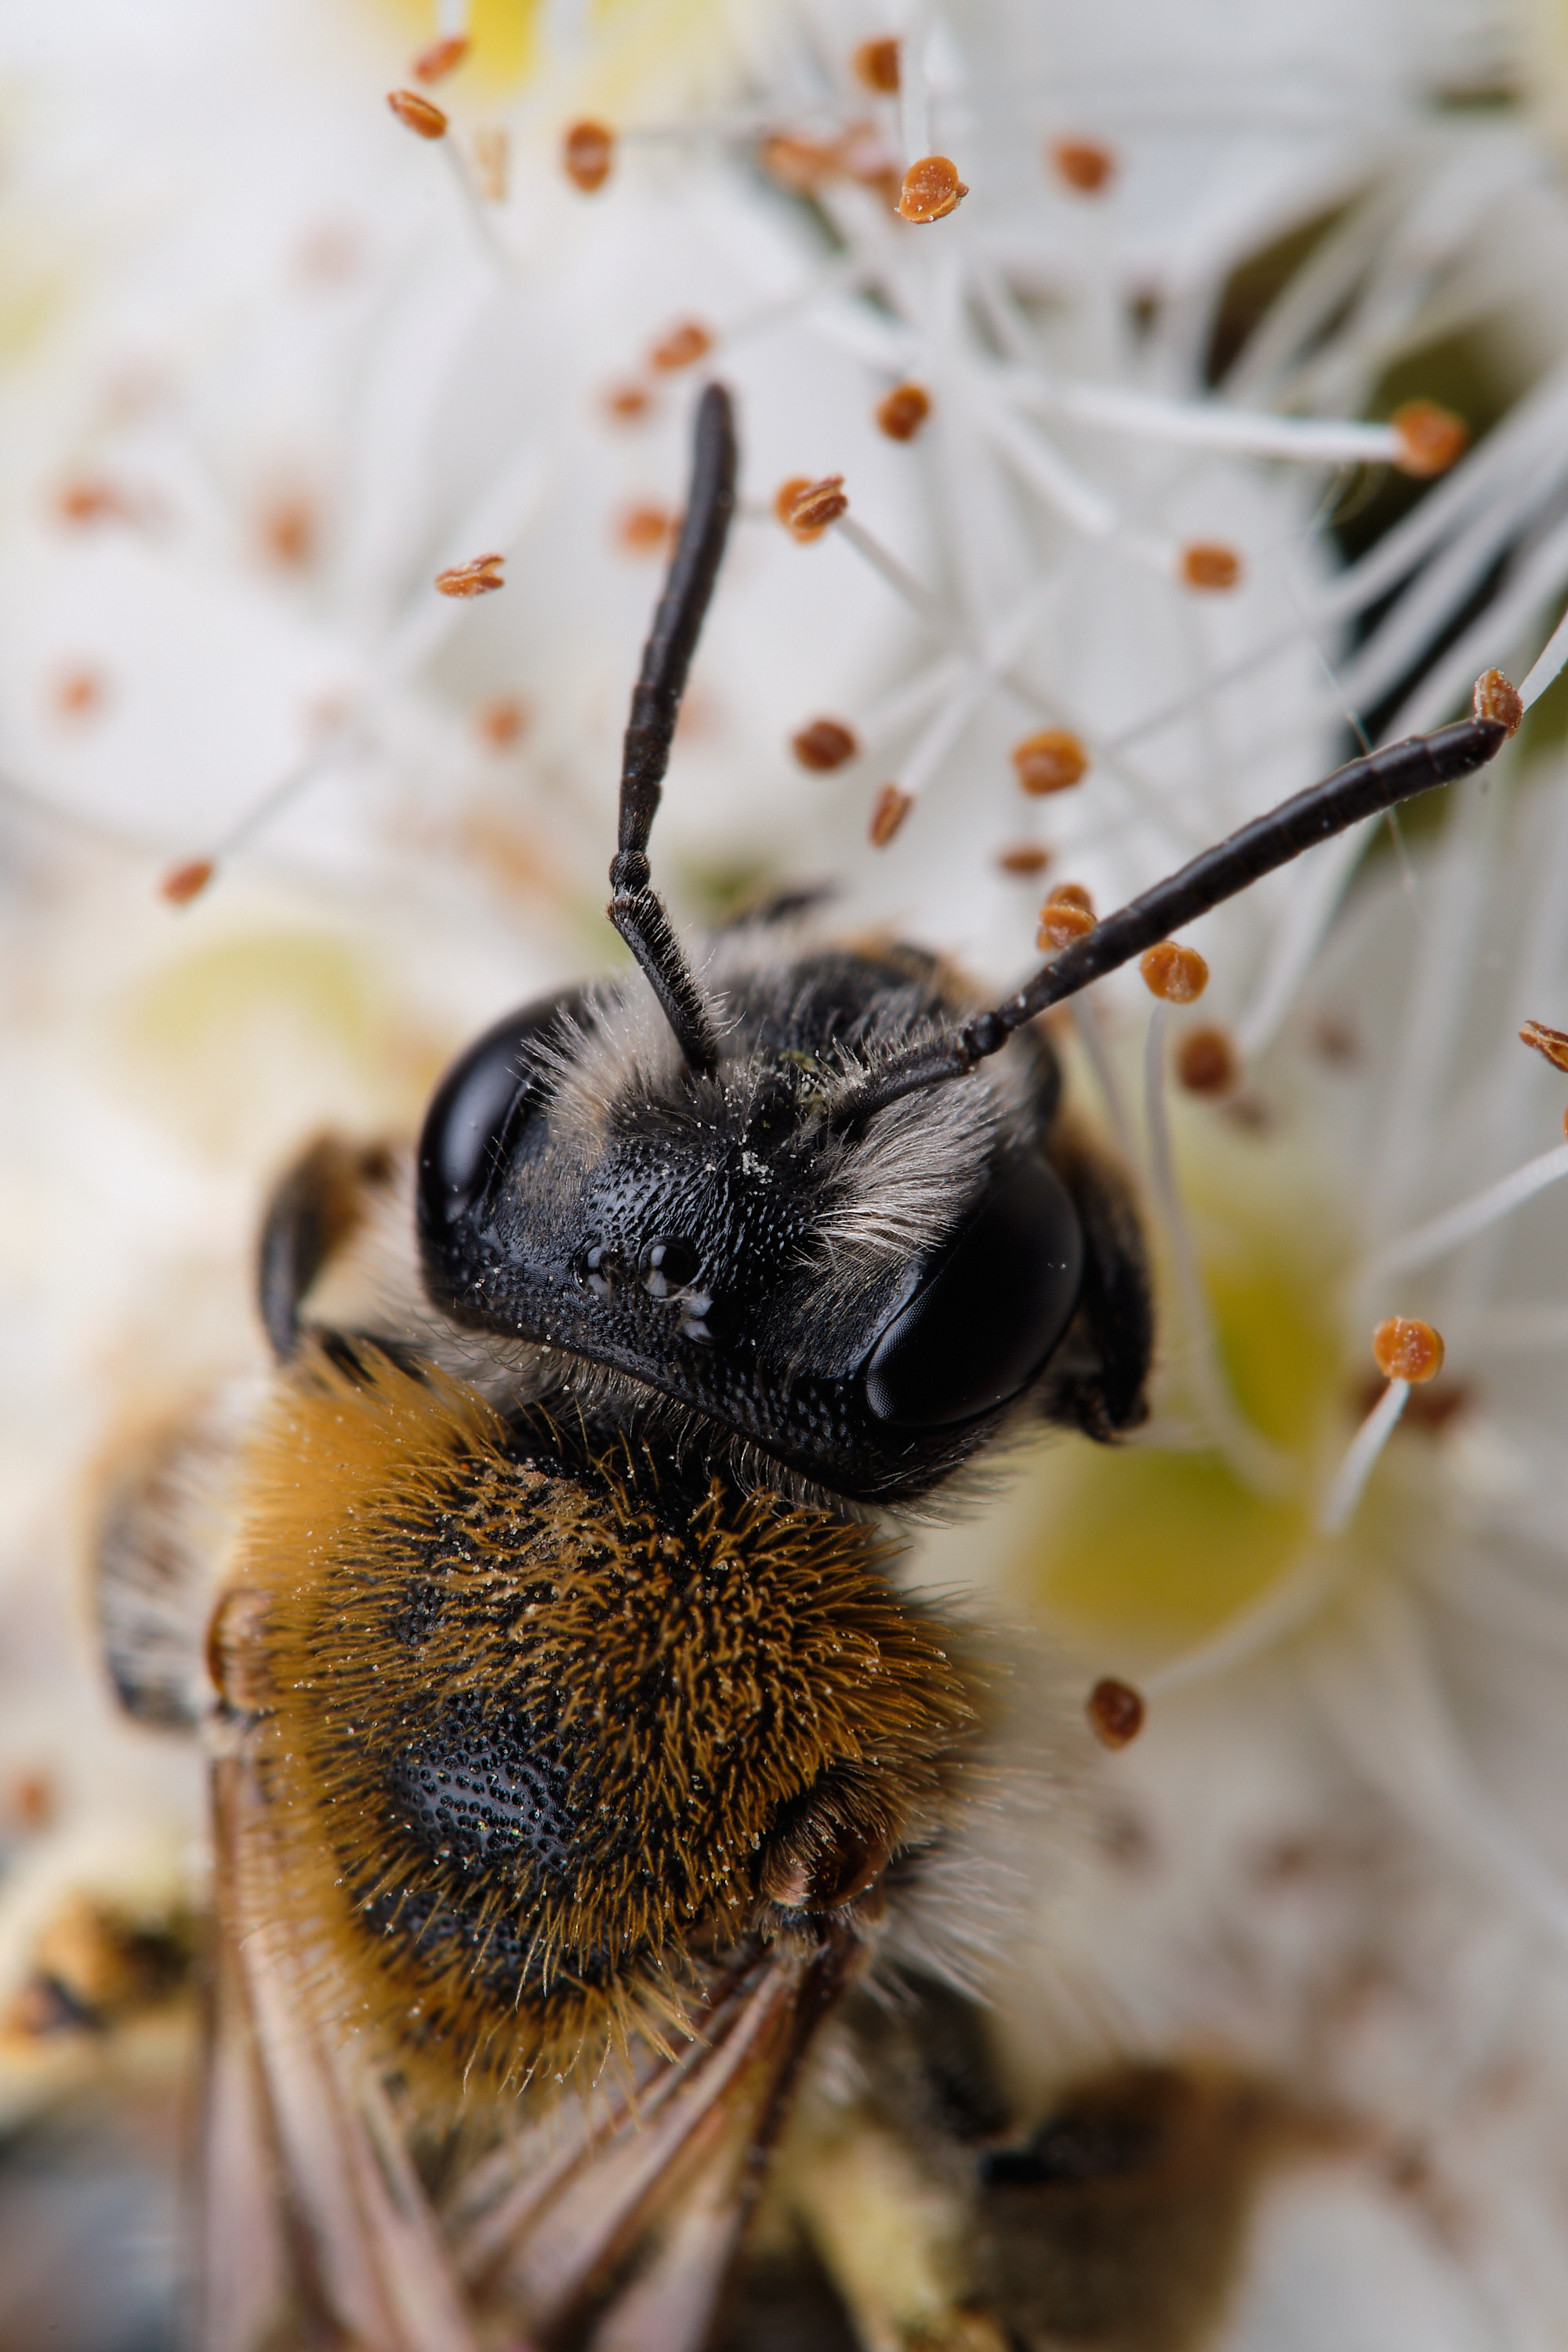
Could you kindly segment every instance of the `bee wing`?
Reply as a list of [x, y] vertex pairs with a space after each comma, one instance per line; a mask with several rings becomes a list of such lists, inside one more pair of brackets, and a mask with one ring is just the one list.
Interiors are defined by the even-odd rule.
[[280, 2318], [311, 2324], [369, 2352], [479, 2352], [465, 2296], [384, 2089], [360, 2053], [322, 2023], [300, 1926], [292, 1919], [280, 1872], [275, 1867], [267, 1803], [255, 1769], [243, 1752], [218, 1760], [213, 1776], [222, 1949], [217, 1966], [205, 2132], [204, 2352], [254, 2352], [274, 2341]]
[[646, 2068], [639, 2081], [617, 2092], [601, 2089], [581, 2103], [564, 2127], [554, 2118], [473, 2177], [452, 2216], [455, 2258], [480, 2308], [519, 2318], [547, 2343], [566, 2326], [586, 2352], [691, 2352], [703, 2342], [757, 2192], [801, 2062], [822, 2018], [853, 1977], [860, 1948], [847, 1932], [830, 1930], [812, 1952], [765, 1951], [735, 1969], [714, 1988], [689, 2050]]
[[854, 1975], [861, 1948], [848, 1931], [829, 1927], [812, 1950], [757, 1949], [718, 1976], [693, 2023], [698, 2039], [674, 2055], [650, 2055], [625, 2083], [604, 2083], [485, 2154], [437, 2211], [417, 2174], [400, 2118], [374, 2063], [322, 2016], [303, 1925], [292, 1913], [274, 1851], [264, 1785], [242, 1748], [214, 1769], [221, 1948], [216, 1964], [205, 2136], [204, 2352], [258, 2352], [279, 2340], [279, 2325], [346, 2337], [361, 2352], [474, 2352], [502, 2326], [515, 2352], [570, 2336], [582, 2352], [696, 2352], [706, 2337], [799, 2067], [818, 2023]]

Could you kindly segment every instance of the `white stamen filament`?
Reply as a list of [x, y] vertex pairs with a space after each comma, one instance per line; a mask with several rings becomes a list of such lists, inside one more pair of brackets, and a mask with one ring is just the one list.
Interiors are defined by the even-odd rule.
[[1350, 1444], [1321, 1507], [1318, 1522], [1320, 1533], [1330, 1537], [1342, 1534], [1354, 1514], [1374, 1466], [1403, 1412], [1409, 1394], [1410, 1383], [1397, 1378], [1390, 1381], [1384, 1394], [1367, 1415]]
[[[616, 125], [616, 140], [625, 144], [675, 142], [744, 142], [780, 130], [784, 121], [779, 107], [745, 109], [705, 117], [677, 118]], [[823, 123], [832, 135], [837, 135], [847, 127], [841, 117], [834, 114], [830, 124]]]
[[1559, 621], [1536, 661], [1526, 675], [1519, 689], [1522, 702], [1528, 709], [1554, 680], [1568, 661], [1568, 612]]
[[277, 816], [291, 800], [367, 741], [355, 714], [332, 726], [321, 742], [271, 785], [236, 821], [207, 853], [215, 867], [230, 857]]
[[1136, 530], [1123, 520], [1113, 502], [1073, 467], [1051, 441], [1027, 428], [1005, 404], [993, 401], [975, 420], [1027, 487], [1068, 524], [1090, 539], [1112, 540], [1126, 553], [1163, 577], [1174, 576], [1179, 566], [1179, 551], [1173, 540]]
[[832, 528], [853, 547], [938, 636], [949, 642], [958, 642], [940, 602], [852, 514], [843, 514]]
[[908, 10], [900, 47], [900, 129], [907, 164], [912, 164], [931, 152], [931, 121], [928, 58], [931, 32], [929, 0], [915, 0]]
[[1532, 1160], [1454, 1209], [1417, 1227], [1373, 1255], [1363, 1268], [1362, 1282], [1371, 1287], [1389, 1277], [1428, 1264], [1481, 1233], [1541, 1192], [1568, 1175], [1568, 1147], [1567, 1143]]
[[1294, 1483], [1288, 1460], [1246, 1420], [1235, 1402], [1224, 1373], [1194, 1245], [1175, 1172], [1165, 1087], [1165, 1006], [1156, 1003], [1150, 1015], [1143, 1067], [1150, 1189], [1167, 1234], [1195, 1390], [1215, 1445], [1238, 1477], [1257, 1493], [1276, 1496], [1289, 1494]]
[[1137, 1156], [1126, 1100], [1106, 1041], [1094, 991], [1090, 989], [1069, 1001], [1068, 1009], [1076, 1031], [1100, 1092], [1119, 1150], [1130, 1165], [1135, 1162]]
[[[839, 295], [860, 291], [871, 274], [863, 257], [851, 253], [810, 274], [802, 283], [743, 313], [714, 334], [712, 349], [731, 350], [750, 337], [772, 330], [817, 303]], [[879, 338], [878, 358], [884, 356]]]
[[1251, 1660], [1315, 1618], [1329, 1593], [1345, 1572], [1344, 1556], [1334, 1548], [1312, 1548], [1278, 1581], [1213, 1634], [1160, 1667], [1138, 1676], [1138, 1687], [1147, 1699], [1230, 1670]]
[[1402, 437], [1394, 426], [1356, 421], [1289, 416], [1233, 408], [1220, 402], [1178, 403], [1118, 388], [1067, 380], [1048, 383], [1023, 375], [1008, 379], [1008, 391], [1018, 405], [1044, 415], [1056, 411], [1111, 430], [1175, 445], [1321, 464], [1386, 464], [1397, 461], [1405, 450]]

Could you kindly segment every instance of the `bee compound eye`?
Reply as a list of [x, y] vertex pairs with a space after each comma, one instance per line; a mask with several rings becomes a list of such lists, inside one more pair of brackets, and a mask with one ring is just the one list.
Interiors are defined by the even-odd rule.
[[980, 1204], [877, 1343], [865, 1367], [865, 1394], [872, 1414], [884, 1423], [909, 1428], [940, 1427], [972, 1420], [1022, 1392], [1062, 1339], [1078, 1302], [1083, 1269], [1083, 1240], [1076, 1208], [1060, 1180], [1045, 1160], [1030, 1156], [1005, 1165]]
[[568, 996], [540, 1001], [507, 1016], [482, 1034], [445, 1075], [429, 1107], [419, 1142], [418, 1174], [421, 1216], [437, 1233], [459, 1222], [479, 1204], [500, 1170], [526, 1153], [531, 1139], [542, 1141], [542, 1091], [538, 1080], [537, 1047], [566, 1014], [581, 1015], [581, 998]]

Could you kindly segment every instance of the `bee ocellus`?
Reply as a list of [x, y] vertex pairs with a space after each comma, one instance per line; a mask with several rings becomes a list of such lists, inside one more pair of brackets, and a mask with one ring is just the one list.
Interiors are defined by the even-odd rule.
[[[1069, 2152], [992, 2097], [977, 2058], [940, 2135], [876, 2089], [889, 2015], [929, 2074], [965, 2000], [922, 1922], [985, 1778], [997, 1701], [963, 1633], [889, 1573], [895, 1528], [1017, 1426], [1051, 1423], [1111, 1444], [1142, 1421], [1155, 1331], [1136, 1205], [1125, 1179], [1074, 1124], [1040, 1014], [1329, 833], [1490, 760], [1507, 730], [1488, 714], [1354, 763], [1073, 939], [1016, 995], [992, 1007], [918, 947], [833, 941], [808, 900], [775, 902], [688, 956], [653, 887], [647, 849], [679, 701], [733, 509], [736, 455], [729, 397], [702, 394], [687, 515], [632, 705], [610, 911], [639, 969], [506, 1014], [448, 1072], [414, 1145], [314, 1141], [277, 1191], [261, 1236], [260, 1309], [278, 1370], [253, 1426], [190, 1434], [191, 1488], [218, 1537], [181, 1540], [177, 1444], [117, 1497], [101, 1555], [100, 1609], [111, 1673], [132, 1711], [197, 1727], [213, 1757], [217, 1914], [204, 2161], [203, 2341], [216, 2352], [351, 2344], [357, 2352], [697, 2352], [717, 2327], [771, 2152], [826, 2019], [860, 2037], [871, 2130], [952, 2195], [952, 2342], [1032, 2343], [1076, 2307], [1051, 2265], [1025, 2256], [1065, 2163], [1086, 2213], [1097, 2177], [1158, 2179], [1167, 2144], [1215, 2148], [1223, 2184], [1269, 2118], [1230, 2086], [1153, 2078], [1090, 2094]], [[835, 2242], [828, 2154], [796, 2208], [818, 2212], [817, 2252]]]

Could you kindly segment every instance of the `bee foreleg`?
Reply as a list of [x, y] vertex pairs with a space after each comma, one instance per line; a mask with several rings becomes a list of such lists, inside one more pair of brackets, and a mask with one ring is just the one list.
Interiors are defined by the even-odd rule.
[[368, 1194], [385, 1186], [393, 1173], [392, 1155], [384, 1144], [355, 1144], [329, 1132], [316, 1139], [277, 1183], [265, 1213], [258, 1257], [258, 1292], [261, 1318], [276, 1358], [286, 1362], [296, 1353], [300, 1335], [300, 1309], [318, 1276], [358, 1229], [368, 1209]]

